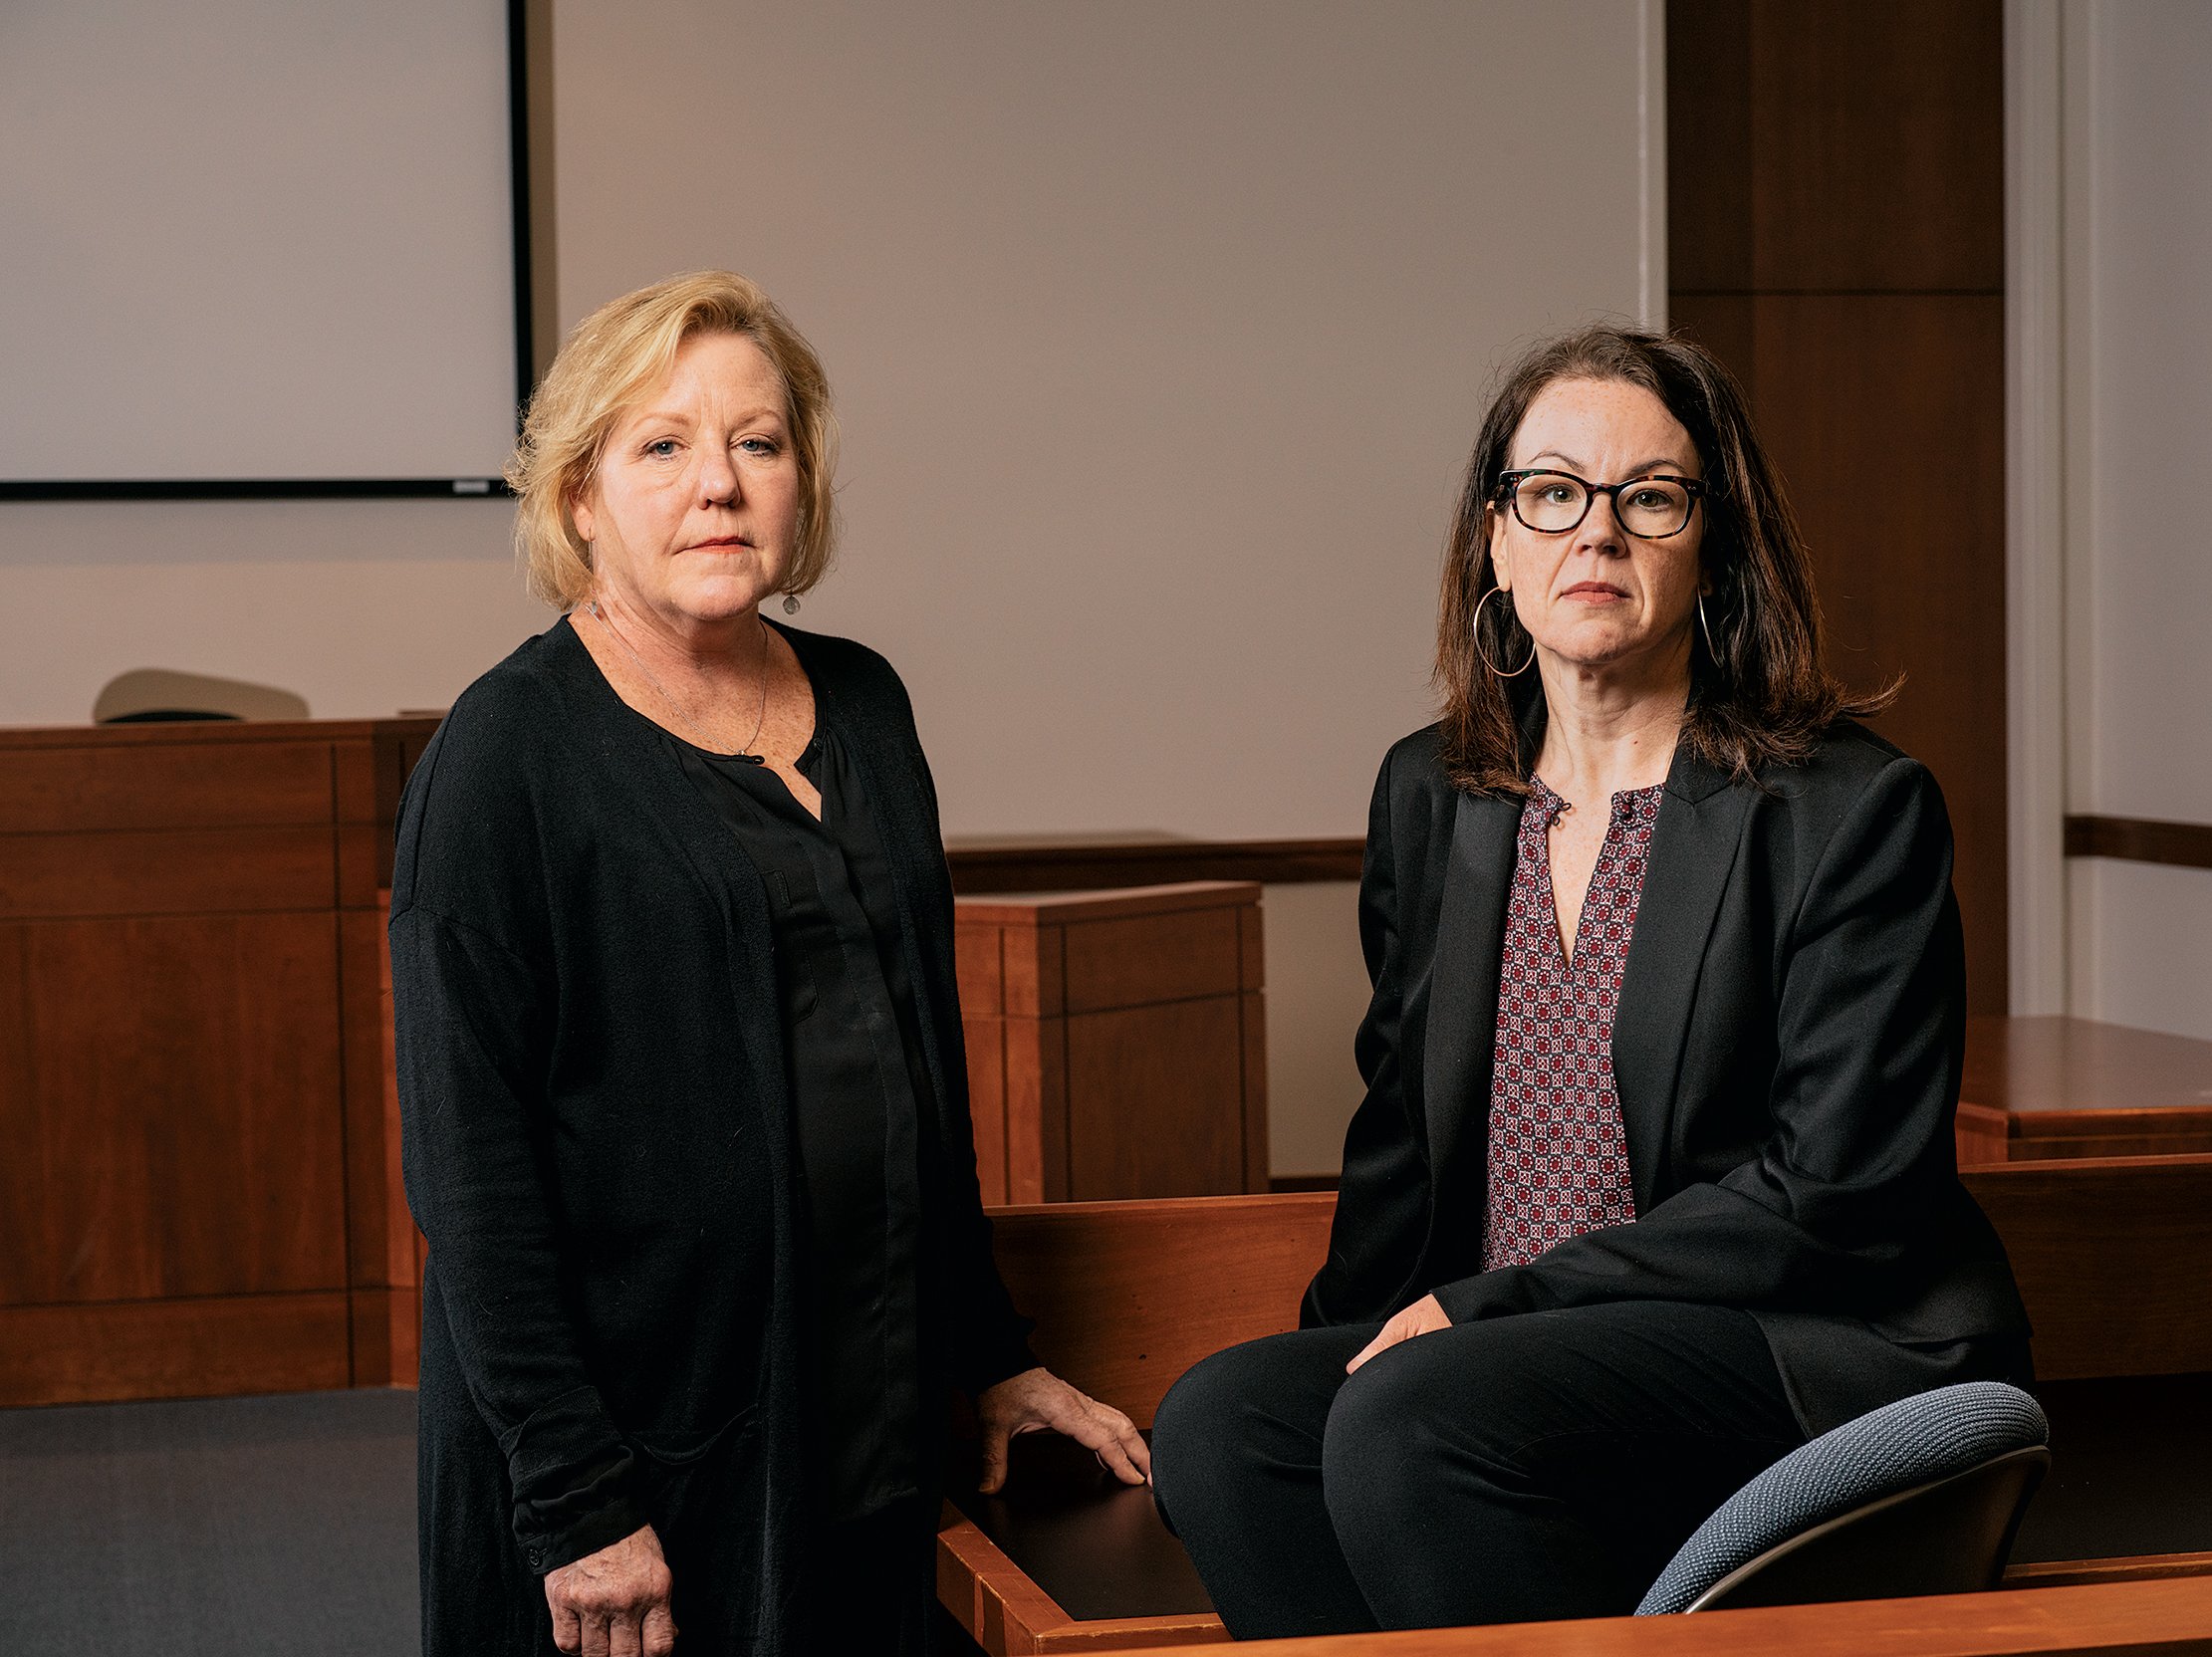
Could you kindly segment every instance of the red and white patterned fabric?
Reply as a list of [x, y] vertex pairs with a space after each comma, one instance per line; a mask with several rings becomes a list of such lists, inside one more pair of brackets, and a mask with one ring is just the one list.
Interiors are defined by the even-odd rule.
[[1580, 919], [1571, 963], [1560, 941], [1547, 831], [1569, 805], [1533, 776], [1520, 825], [1501, 966], [1488, 1136], [1488, 1177], [1483, 1263], [1485, 1271], [1527, 1263], [1562, 1241], [1599, 1228], [1634, 1221], [1635, 1211], [1609, 1044], [1663, 786], [1617, 794]]

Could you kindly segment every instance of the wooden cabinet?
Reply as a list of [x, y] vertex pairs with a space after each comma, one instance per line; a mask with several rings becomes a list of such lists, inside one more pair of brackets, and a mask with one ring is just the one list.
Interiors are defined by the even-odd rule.
[[1961, 1164], [2065, 1158], [2115, 1157], [2212, 1152], [2212, 1042], [2063, 1017], [1978, 1017], [1968, 1020], [1965, 1066], [1956, 1129]]
[[979, 1171], [986, 1204], [1204, 1195], [1267, 1190], [1268, 1175], [1260, 886], [1251, 882], [1194, 882], [1111, 891], [960, 898], [956, 903], [958, 960]]
[[175, 725], [0, 731], [0, 1405], [337, 1387], [394, 1380], [387, 1312], [397, 1282], [383, 1247], [396, 1230], [412, 1246], [396, 1172], [396, 1139], [382, 1106], [387, 1064], [376, 1002], [375, 898], [400, 783], [434, 721]]

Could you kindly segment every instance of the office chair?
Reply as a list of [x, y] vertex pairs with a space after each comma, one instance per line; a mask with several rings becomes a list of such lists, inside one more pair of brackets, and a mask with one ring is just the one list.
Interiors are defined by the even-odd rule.
[[208, 675], [144, 667], [126, 672], [111, 680], [97, 697], [92, 718], [99, 724], [209, 720], [303, 720], [309, 717], [308, 703], [298, 695], [278, 688]]
[[2032, 1396], [2002, 1382], [1968, 1382], [1936, 1389], [1873, 1410], [1800, 1447], [1751, 1480], [1693, 1533], [1642, 1598], [1637, 1615], [1984, 1590], [1997, 1586], [2027, 1505], [2049, 1466], [2047, 1419]]

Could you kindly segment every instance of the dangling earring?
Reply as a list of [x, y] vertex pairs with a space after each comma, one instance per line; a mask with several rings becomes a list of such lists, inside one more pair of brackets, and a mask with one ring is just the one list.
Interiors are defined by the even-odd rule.
[[1712, 632], [1704, 610], [1702, 591], [1696, 597], [1696, 611], [1701, 631], [1704, 637], [1709, 655], [1718, 663], [1719, 657], [1714, 642]]
[[783, 598], [782, 607], [786, 615], [795, 615], [801, 610], [801, 600], [797, 594], [788, 593]]
[[1480, 635], [1480, 618], [1483, 608], [1491, 599], [1507, 590], [1494, 587], [1479, 601], [1471, 626], [1472, 641], [1483, 664], [1498, 678], [1513, 678], [1526, 671], [1533, 663], [1537, 648], [1532, 635], [1528, 655], [1520, 666], [1509, 672], [1498, 667], [1488, 654]]

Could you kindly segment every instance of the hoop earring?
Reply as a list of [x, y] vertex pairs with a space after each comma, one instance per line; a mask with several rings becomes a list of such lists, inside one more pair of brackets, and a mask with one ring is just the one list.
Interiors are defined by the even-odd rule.
[[1697, 629], [1705, 635], [1705, 655], [1710, 655], [1716, 664], [1721, 658], [1721, 647], [1712, 634], [1712, 622], [1705, 618], [1705, 595], [1701, 592], [1697, 597]]
[[1502, 678], [1517, 677], [1532, 665], [1536, 654], [1536, 646], [1532, 635], [1528, 655], [1520, 666], [1508, 672], [1499, 668], [1489, 656], [1480, 635], [1480, 618], [1483, 608], [1491, 599], [1506, 590], [1494, 587], [1479, 601], [1471, 626], [1472, 641], [1479, 658], [1493, 675]]

